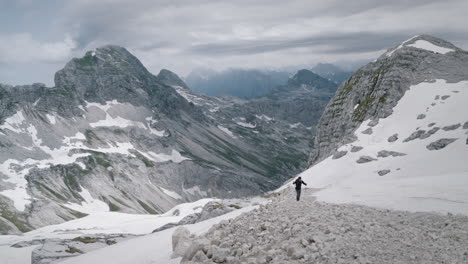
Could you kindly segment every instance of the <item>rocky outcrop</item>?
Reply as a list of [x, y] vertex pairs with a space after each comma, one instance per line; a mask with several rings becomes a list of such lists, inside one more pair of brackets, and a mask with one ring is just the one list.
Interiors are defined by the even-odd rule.
[[[309, 161], [310, 166], [317, 163], [333, 153], [338, 147], [355, 140], [354, 131], [366, 120], [375, 120], [389, 116], [393, 108], [408, 89], [412, 85], [425, 81], [430, 81], [436, 79], [444, 79], [450, 82], [456, 82], [468, 79], [468, 53], [443, 40], [426, 35], [420, 35], [409, 40], [383, 54], [377, 60], [366, 65], [358, 70], [337, 90], [336, 94], [327, 106], [319, 122]], [[434, 45], [453, 50], [445, 54], [437, 53], [432, 51], [411, 46], [417, 41], [426, 41]], [[394, 136], [388, 141], [394, 140]]]
[[[468, 258], [466, 251], [468, 240], [467, 234], [459, 231], [468, 228], [466, 217], [425, 213], [414, 213], [377, 209], [354, 205], [337, 205], [314, 202], [312, 197], [306, 194], [300, 202], [294, 201], [292, 196], [282, 195], [273, 202], [233, 219], [216, 224], [206, 233], [200, 236], [191, 235], [186, 229], [176, 233], [185, 235], [172, 236], [177, 245], [174, 252], [183, 259], [180, 263], [246, 263], [261, 264], [265, 263], [278, 264], [316, 263], [434, 263], [467, 262]], [[439, 254], [440, 249], [445, 254]]]
[[456, 141], [458, 139], [452, 138], [444, 138], [440, 139], [431, 143], [425, 147], [429, 150], [439, 150], [444, 148], [450, 144]]
[[152, 231], [153, 233], [177, 226], [197, 223], [202, 221], [222, 215], [230, 212], [236, 209], [242, 208], [240, 204], [232, 203], [226, 206], [224, 203], [216, 202], [209, 202], [203, 207], [202, 212], [189, 215], [185, 217], [177, 223], [170, 223], [158, 228]]

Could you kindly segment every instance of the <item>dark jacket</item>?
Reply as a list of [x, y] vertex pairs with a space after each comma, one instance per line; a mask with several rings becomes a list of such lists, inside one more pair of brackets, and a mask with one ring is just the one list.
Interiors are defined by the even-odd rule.
[[301, 188], [301, 186], [302, 184], [307, 185], [304, 181], [297, 179], [292, 183], [296, 185], [295, 189], [298, 190], [302, 189]]

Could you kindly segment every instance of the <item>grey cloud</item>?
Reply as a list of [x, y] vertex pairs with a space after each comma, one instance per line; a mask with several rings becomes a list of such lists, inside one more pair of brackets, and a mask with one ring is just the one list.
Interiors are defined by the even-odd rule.
[[[0, 23], [9, 26], [0, 28], [0, 38], [16, 33], [31, 33], [33, 43], [56, 43], [69, 34], [77, 44], [69, 56], [55, 63], [64, 65], [71, 56], [82, 56], [86, 50], [107, 44], [121, 45], [135, 53], [153, 73], [164, 67], [185, 75], [193, 68], [201, 66], [218, 67], [253, 67], [284, 66], [348, 60], [359, 61], [372, 59], [380, 50], [387, 49], [416, 34], [426, 33], [445, 38], [462, 48], [468, 49], [468, 29], [465, 25], [468, 2], [464, 0], [441, 1], [437, 0], [396, 0], [392, 1], [360, 0], [351, 1], [333, 0], [326, 1], [312, 0], [237, 0], [229, 1], [207, 0], [141, 0], [137, 1], [129, 0], [69, 0], [65, 1], [51, 0], [36, 1], [26, 0], [18, 4], [7, 3], [9, 8], [0, 10]], [[53, 69], [33, 56], [28, 61], [25, 55], [22, 64], [15, 63], [15, 72], [5, 70], [11, 65], [0, 68], [0, 78], [19, 81], [29, 80], [24, 73], [31, 70], [30, 65], [44, 66], [40, 74], [48, 75], [37, 81], [54, 77]]]
[[407, 33], [397, 33], [380, 34], [369, 32], [345, 33], [338, 33], [336, 32], [298, 39], [266, 40], [245, 41], [236, 43], [218, 43], [195, 45], [189, 48], [186, 52], [201, 55], [211, 56], [212, 55], [245, 55], [269, 52], [278, 51], [295, 48], [307, 47], [311, 48], [315, 47], [320, 48], [325, 45], [329, 47], [322, 52], [331, 53], [358, 52], [364, 52], [375, 51], [385, 49], [400, 42], [406, 37], [411, 35]]

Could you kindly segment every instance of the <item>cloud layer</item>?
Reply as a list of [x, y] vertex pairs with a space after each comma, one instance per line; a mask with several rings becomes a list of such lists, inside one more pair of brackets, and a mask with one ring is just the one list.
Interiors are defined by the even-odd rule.
[[393, 1], [361, 0], [352, 1], [278, 0], [264, 0], [256, 1], [238, 0], [228, 1], [206, 0], [191, 1], [187, 0], [172, 1], [166, 0], [103, 0], [99, 1], [83, 0], [58, 1], [54, 0], [42, 0], [40, 6], [34, 1], [21, 0], [16, 2], [0, 12], [8, 12], [8, 16], [0, 16], [0, 21], [12, 24], [7, 32], [0, 30], [0, 82], [21, 83], [33, 82], [29, 76], [37, 78], [37, 74], [27, 75], [32, 66], [39, 67], [44, 71], [36, 80], [51, 84], [54, 72], [73, 56], [82, 56], [84, 51], [106, 44], [114, 44], [126, 47], [144, 62], [150, 71], [157, 73], [162, 68], [168, 68], [184, 76], [195, 67], [208, 67], [218, 69], [232, 67], [279, 68], [298, 64], [310, 65], [319, 62], [347, 62], [367, 60], [374, 58], [387, 49], [416, 34], [432, 34], [446, 39], [463, 48], [468, 49], [468, 30], [465, 19], [468, 2], [463, 0], [442, 1], [434, 0], [397, 0]]

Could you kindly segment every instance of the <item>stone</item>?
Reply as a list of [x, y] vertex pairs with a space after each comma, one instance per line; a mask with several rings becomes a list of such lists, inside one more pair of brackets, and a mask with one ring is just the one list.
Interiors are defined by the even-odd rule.
[[427, 116], [424, 114], [419, 114], [417, 117], [418, 121], [419, 119], [423, 119]]
[[369, 135], [373, 133], [373, 131], [371, 127], [368, 128], [363, 131], [362, 130], [362, 134], [366, 134]]
[[203, 254], [204, 256], [206, 252], [207, 252], [210, 245], [210, 241], [209, 240], [205, 238], [206, 239], [198, 239], [191, 241], [190, 245], [185, 251], [182, 257], [183, 257], [183, 260], [192, 260], [197, 253], [201, 251]]
[[445, 95], [440, 98], [443, 100], [445, 100], [449, 98], [451, 96], [449, 95]]
[[190, 231], [185, 227], [179, 227], [173, 232], [172, 237], [172, 249], [174, 250], [178, 244], [181, 239], [184, 239], [190, 237]]
[[360, 164], [369, 162], [377, 160], [378, 159], [373, 158], [369, 156], [361, 156], [356, 162]]
[[211, 259], [216, 263], [222, 263], [226, 261], [226, 259], [230, 254], [230, 250], [226, 248], [217, 248], [217, 249], [213, 251], [213, 254]]
[[190, 238], [191, 234], [189, 230], [187, 228], [183, 227], [179, 227], [173, 232], [172, 237], [172, 241], [173, 257], [180, 256], [184, 256], [186, 252], [189, 248], [191, 246], [192, 242]]
[[191, 260], [196, 263], [204, 262], [205, 261], [209, 260], [209, 259], [205, 254], [203, 251], [200, 250], [196, 252], [196, 253]]
[[396, 142], [394, 141], [398, 140], [398, 134], [395, 134], [391, 136], [386, 140], [391, 143], [392, 142]]
[[336, 152], [333, 156], [332, 159], [338, 159], [346, 155], [347, 153], [347, 151], [340, 151]]
[[381, 176], [383, 176], [391, 172], [391, 170], [385, 169], [387, 170], [382, 170], [378, 171], [378, 175]]
[[431, 143], [425, 147], [430, 150], [439, 150], [444, 148], [448, 145], [452, 143], [458, 139], [452, 138], [443, 138]]
[[403, 141], [404, 142], [408, 142], [416, 139], [421, 137], [426, 131], [424, 130], [418, 130], [414, 132], [411, 135]]
[[421, 134], [420, 139], [424, 139], [429, 137], [434, 134], [441, 129], [438, 127], [433, 127], [433, 128], [426, 132], [422, 135]]
[[433, 123], [428, 124], [428, 127], [431, 127], [435, 125], [437, 123], [431, 122]]
[[400, 156], [404, 156], [407, 154], [398, 152], [392, 151], [383, 150], [378, 152], [377, 157], [386, 157], [390, 156], [395, 157]]
[[459, 123], [457, 124], [451, 125], [443, 127], [442, 129], [445, 131], [449, 131], [457, 129], [462, 125]]
[[371, 120], [368, 124], [368, 126], [372, 127], [376, 126], [379, 122], [378, 119], [374, 119], [376, 120]]
[[361, 146], [352, 146], [351, 150], [350, 151], [354, 153], [355, 152], [357, 152], [363, 149], [363, 147]]

